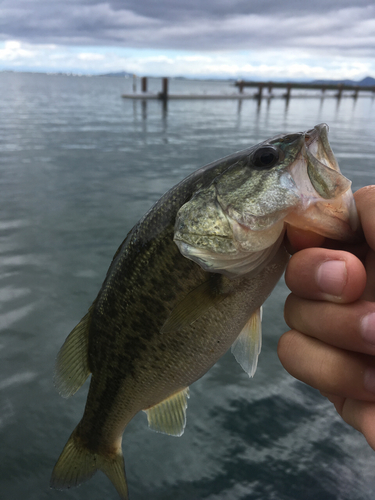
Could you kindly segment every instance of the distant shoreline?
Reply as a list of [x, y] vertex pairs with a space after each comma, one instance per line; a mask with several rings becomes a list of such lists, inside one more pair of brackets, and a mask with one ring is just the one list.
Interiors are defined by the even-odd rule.
[[[21, 70], [6, 69], [0, 70], [0, 74], [5, 73], [15, 73], [34, 74], [50, 76], [61, 76], [84, 77], [99, 77], [132, 78], [134, 74], [123, 71], [117, 72], [91, 74], [75, 73], [71, 72], [29, 71]], [[357, 81], [348, 79], [334, 80], [326, 80], [296, 79], [298, 78], [288, 79], [288, 82], [293, 83], [335, 84], [340, 84], [356, 86], [375, 86], [375, 77], [367, 76], [362, 79]], [[256, 78], [238, 78], [221, 76], [219, 77], [212, 77], [204, 76], [200, 77], [196, 76], [192, 77], [186, 76], [167, 76], [171, 80], [203, 81], [234, 82], [242, 79], [255, 82], [265, 81], [264, 79]], [[159, 76], [147, 76], [151, 79], [162, 79], [165, 75]], [[285, 79], [275, 78], [271, 81], [278, 82], [286, 81]], [[135, 75], [139, 78], [144, 75]]]

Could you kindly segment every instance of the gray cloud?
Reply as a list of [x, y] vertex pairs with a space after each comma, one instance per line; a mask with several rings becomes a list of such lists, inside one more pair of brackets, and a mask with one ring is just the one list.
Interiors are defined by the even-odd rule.
[[182, 49], [186, 50], [287, 49], [299, 48], [319, 52], [344, 53], [354, 55], [373, 56], [375, 44], [375, 6], [373, 0], [357, 0], [353, 6], [353, 0], [346, 0], [303, 2], [299, 0], [190, 0], [184, 3], [173, 0], [113, 0], [109, 1], [85, 0], [65, 0], [57, 3], [50, 0], [3, 0], [0, 4], [0, 40], [15, 39], [31, 43], [47, 43], [65, 45], [112, 45], [135, 48]]

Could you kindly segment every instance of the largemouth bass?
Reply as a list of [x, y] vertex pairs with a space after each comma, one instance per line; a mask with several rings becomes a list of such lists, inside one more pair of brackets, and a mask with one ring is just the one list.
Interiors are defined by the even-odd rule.
[[332, 238], [344, 240], [353, 238], [359, 224], [349, 180], [341, 174], [327, 138], [328, 126], [321, 124], [306, 132], [281, 135], [212, 163], [196, 171], [166, 193], [132, 229], [116, 253], [97, 297], [88, 312], [68, 336], [58, 355], [54, 382], [63, 397], [74, 395], [91, 373], [90, 386], [83, 417], [70, 437], [52, 473], [51, 486], [60, 489], [76, 486], [90, 478], [99, 468], [109, 477], [123, 500], [128, 498], [122, 447], [122, 435], [129, 421], [141, 410], [146, 412], [149, 426], [156, 431], [178, 436], [185, 430], [188, 387], [207, 372], [230, 347], [236, 359], [250, 377], [254, 375], [261, 346], [261, 306], [283, 273], [288, 260], [283, 240], [286, 223]]

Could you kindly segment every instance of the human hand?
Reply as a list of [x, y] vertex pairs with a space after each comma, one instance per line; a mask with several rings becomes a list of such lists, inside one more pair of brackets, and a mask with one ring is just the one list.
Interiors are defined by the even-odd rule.
[[332, 402], [343, 419], [363, 434], [371, 447], [375, 450], [375, 186], [368, 186], [354, 194], [366, 241], [366, 245], [357, 245], [347, 250], [347, 246], [342, 244], [341, 249], [323, 248], [303, 248], [315, 244], [323, 244], [322, 238], [289, 230], [289, 240], [295, 247], [304, 249], [294, 254], [288, 264], [285, 280], [291, 291], [285, 306], [285, 320], [291, 329], [280, 338], [278, 352], [281, 363], [290, 374], [317, 389]]

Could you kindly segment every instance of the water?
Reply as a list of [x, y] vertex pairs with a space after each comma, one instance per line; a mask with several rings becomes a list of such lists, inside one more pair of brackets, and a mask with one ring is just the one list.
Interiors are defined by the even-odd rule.
[[[344, 174], [351, 178], [355, 189], [375, 181], [375, 102], [371, 98], [347, 99], [291, 99], [288, 106], [282, 98], [262, 102], [259, 108], [257, 101], [170, 101], [165, 109], [159, 101], [134, 102], [121, 99], [120, 93], [131, 90], [131, 80], [105, 77], [77, 77], [0, 73], [0, 329], [0, 499], [117, 499], [116, 492], [102, 472], [80, 488], [62, 492], [49, 490], [49, 477], [54, 464], [70, 434], [82, 415], [88, 384], [72, 398], [64, 401], [55, 391], [52, 380], [54, 360], [59, 347], [96, 296], [114, 252], [128, 231], [161, 194], [197, 167], [284, 131], [300, 131], [324, 121], [331, 125], [330, 140]], [[125, 431], [123, 448], [132, 500], [227, 500], [372, 499], [375, 489], [375, 455], [362, 436], [342, 422], [329, 403], [314, 390], [292, 379], [282, 368], [275, 353], [278, 339], [287, 328], [282, 319], [283, 302], [288, 292], [281, 282], [265, 305], [263, 348], [256, 377], [250, 381], [229, 352], [208, 374], [191, 387], [186, 430], [182, 438], [173, 438], [148, 431], [144, 413], [136, 416]], [[170, 92], [211, 91], [232, 91], [228, 83], [176, 81], [170, 83]], [[161, 90], [160, 80], [150, 80], [149, 89]]]

